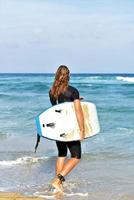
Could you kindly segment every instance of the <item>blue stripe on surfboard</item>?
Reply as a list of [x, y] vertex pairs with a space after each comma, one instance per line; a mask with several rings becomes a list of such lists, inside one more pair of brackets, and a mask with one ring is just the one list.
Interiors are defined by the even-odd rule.
[[64, 102], [62, 103], [61, 103], [51, 106], [43, 111], [44, 112], [40, 112], [35, 118], [36, 124], [37, 132], [39, 135], [44, 137], [42, 134], [41, 126], [39, 118], [41, 114], [50, 109], [53, 107], [53, 108], [57, 106], [57, 105], [64, 104], [68, 103], [69, 102]]
[[39, 117], [38, 115], [35, 119], [37, 128], [37, 132], [41, 137], [42, 135], [41, 126], [39, 118]]

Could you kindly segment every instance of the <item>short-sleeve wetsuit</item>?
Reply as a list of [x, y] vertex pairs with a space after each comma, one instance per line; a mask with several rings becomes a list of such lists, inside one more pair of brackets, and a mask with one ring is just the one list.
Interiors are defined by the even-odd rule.
[[[71, 157], [74, 158], [80, 159], [81, 157], [81, 145], [80, 141], [74, 141], [68, 142], [56, 141], [56, 143], [58, 150], [58, 156], [61, 157], [66, 157], [67, 153], [67, 150], [68, 148], [71, 154]], [[56, 100], [51, 94], [49, 90], [49, 94], [50, 100], [52, 105], [54, 105], [65, 102], [72, 102], [77, 99], [79, 99], [79, 92], [76, 88], [69, 85], [66, 91], [65, 92], [60, 94], [58, 98], [58, 100]]]

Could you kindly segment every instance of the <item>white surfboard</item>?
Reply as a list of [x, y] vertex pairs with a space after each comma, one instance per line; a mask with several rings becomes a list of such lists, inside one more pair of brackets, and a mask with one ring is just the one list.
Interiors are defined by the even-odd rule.
[[[46, 110], [36, 117], [37, 133], [41, 136], [50, 139], [58, 141], [75, 141], [80, 139], [78, 122], [77, 121], [75, 112], [74, 107], [74, 103], [72, 102], [66, 102], [53, 106]], [[82, 107], [84, 116], [85, 130], [85, 134], [84, 138], [87, 138], [95, 135], [99, 133], [100, 129], [99, 122], [98, 118], [95, 104], [94, 104], [90, 102], [81, 102]]]

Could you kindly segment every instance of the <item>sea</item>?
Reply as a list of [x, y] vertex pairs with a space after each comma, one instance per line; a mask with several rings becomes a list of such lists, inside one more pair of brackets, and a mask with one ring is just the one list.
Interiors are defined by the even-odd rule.
[[[48, 189], [51, 181], [55, 175], [55, 163], [57, 156], [57, 149], [54, 141], [42, 138], [36, 154], [34, 150], [36, 142], [36, 130], [35, 117], [40, 113], [51, 106], [48, 94], [49, 90], [52, 85], [54, 78], [54, 74], [33, 74], [25, 73], [23, 74], [0, 74], [0, 191], [19, 192], [31, 196], [39, 196], [45, 199], [83, 200], [134, 200], [134, 74], [71, 74], [70, 84], [78, 89], [81, 97], [83, 97], [85, 101], [92, 102], [96, 105], [101, 129], [100, 133], [94, 137], [82, 141], [82, 158], [79, 164], [72, 170], [70, 174], [66, 176], [66, 180], [64, 184], [64, 194], [59, 196], [55, 192]], [[68, 151], [68, 159], [71, 157]]]

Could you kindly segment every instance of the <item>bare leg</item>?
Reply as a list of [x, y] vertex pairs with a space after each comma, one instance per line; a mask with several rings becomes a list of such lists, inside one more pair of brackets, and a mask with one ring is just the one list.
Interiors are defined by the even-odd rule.
[[[65, 176], [79, 163], [80, 159], [74, 158], [72, 158], [69, 160], [64, 164], [65, 157], [64, 159], [62, 158], [59, 159], [58, 157], [57, 161], [56, 166], [56, 174], [60, 174], [59, 173], [63, 176]], [[59, 178], [57, 178], [53, 180], [52, 184], [59, 192], [63, 192], [61, 185], [61, 180], [60, 182]]]
[[64, 162], [66, 158], [67, 157], [58, 157], [56, 163], [56, 175], [58, 175], [62, 170], [64, 166]]
[[63, 167], [62, 171], [60, 171], [60, 173], [62, 176], [66, 176], [79, 162], [81, 160], [76, 158], [71, 158], [71, 159], [67, 161], [67, 162]]
[[63, 192], [62, 182], [57, 178], [57, 175], [60, 174], [60, 173], [62, 170], [64, 166], [64, 162], [66, 158], [67, 157], [58, 157], [56, 161], [56, 177], [52, 182], [52, 184], [59, 192]]

